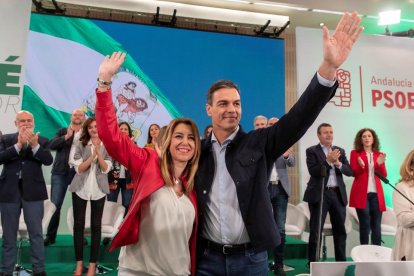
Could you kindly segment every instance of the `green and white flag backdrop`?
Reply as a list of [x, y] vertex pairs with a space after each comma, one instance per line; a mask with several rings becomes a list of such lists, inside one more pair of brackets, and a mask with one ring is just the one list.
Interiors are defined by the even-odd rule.
[[[125, 51], [120, 44], [109, 36], [93, 22], [87, 19], [73, 18], [32, 14], [26, 62], [26, 71], [22, 109], [28, 109], [32, 111], [36, 119], [36, 130], [41, 132], [43, 136], [52, 137], [58, 128], [67, 126], [71, 112], [75, 109], [80, 108], [84, 110], [88, 116], [93, 116], [95, 105], [95, 92], [98, 69], [105, 55], [108, 55], [115, 51]], [[162, 126], [168, 124], [172, 118], [180, 117], [180, 113], [176, 109], [132, 58], [128, 54], [123, 66], [114, 79], [112, 85], [114, 101], [117, 111], [118, 121], [126, 121], [130, 123], [134, 131], [140, 134], [142, 129], [147, 129], [150, 124], [155, 122]], [[138, 141], [141, 145], [145, 144], [146, 134], [139, 136]]]

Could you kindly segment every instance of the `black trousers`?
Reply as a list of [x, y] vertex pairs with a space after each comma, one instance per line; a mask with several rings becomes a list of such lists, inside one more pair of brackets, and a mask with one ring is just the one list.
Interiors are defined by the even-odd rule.
[[[83, 260], [83, 244], [84, 238], [85, 220], [87, 201], [79, 197], [76, 193], [72, 193], [73, 212], [74, 218], [74, 225], [73, 229], [74, 237], [74, 245], [76, 261], [80, 261]], [[90, 222], [91, 228], [91, 250], [89, 262], [96, 263], [99, 255], [99, 250], [101, 237], [102, 219], [104, 207], [106, 196], [105, 196], [98, 200], [90, 200], [91, 208]]]
[[[339, 190], [331, 190], [325, 189], [324, 194], [324, 202], [322, 210], [322, 229], [328, 212], [330, 216], [332, 226], [334, 245], [335, 257], [336, 261], [346, 261], [346, 238], [347, 236], [345, 228], [346, 209], [341, 200]], [[316, 251], [318, 230], [319, 202], [315, 203], [308, 203], [310, 212], [310, 230], [308, 250], [308, 256], [309, 262], [315, 262], [317, 254]]]

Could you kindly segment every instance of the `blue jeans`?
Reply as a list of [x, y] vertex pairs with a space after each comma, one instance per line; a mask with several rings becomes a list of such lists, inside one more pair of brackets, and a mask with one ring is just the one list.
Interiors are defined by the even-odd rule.
[[281, 244], [274, 248], [274, 262], [276, 266], [283, 266], [284, 253], [286, 236], [285, 231], [286, 216], [287, 212], [288, 201], [289, 197], [281, 184], [276, 185], [269, 184], [268, 188], [273, 209], [274, 219], [277, 225], [281, 238]]
[[71, 182], [75, 174], [74, 168], [72, 169], [66, 174], [62, 175], [52, 174], [51, 179], [51, 201], [56, 205], [56, 210], [52, 217], [48, 226], [47, 233], [47, 237], [54, 240], [56, 238], [59, 225], [61, 209], [65, 196], [67, 189]]
[[121, 192], [122, 200], [122, 204], [125, 208], [125, 213], [127, 212], [132, 197], [133, 189], [127, 189], [126, 186], [126, 179], [124, 178], [119, 178], [118, 181], [117, 189], [115, 190], [111, 190], [110, 188], [110, 192], [107, 196], [107, 200], [113, 202], [117, 202], [118, 197], [120, 190]]
[[266, 276], [268, 273], [268, 256], [266, 251], [255, 253], [247, 251], [243, 254], [225, 255], [221, 253], [213, 251], [209, 249], [204, 249], [204, 251], [198, 262], [196, 274], [198, 276], [214, 276], [218, 275], [233, 276], [245, 275], [252, 276]]
[[369, 244], [369, 235], [371, 231], [371, 244], [376, 245], [381, 245], [381, 228], [382, 212], [379, 211], [379, 205], [377, 193], [367, 193], [367, 199], [366, 208], [364, 209], [356, 208], [357, 216], [358, 214], [360, 233], [360, 244]]

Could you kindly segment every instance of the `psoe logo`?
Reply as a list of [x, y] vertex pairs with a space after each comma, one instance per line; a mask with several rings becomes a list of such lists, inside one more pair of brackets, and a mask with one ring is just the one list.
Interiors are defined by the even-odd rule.
[[20, 90], [19, 81], [20, 81], [21, 65], [13, 63], [20, 57], [18, 56], [9, 56], [5, 61], [5, 63], [0, 63], [0, 95], [19, 95]]
[[343, 69], [338, 69], [337, 72], [338, 87], [335, 96], [329, 101], [332, 103], [336, 106], [341, 107], [350, 107], [351, 105], [352, 96], [351, 85], [351, 77], [350, 72]]

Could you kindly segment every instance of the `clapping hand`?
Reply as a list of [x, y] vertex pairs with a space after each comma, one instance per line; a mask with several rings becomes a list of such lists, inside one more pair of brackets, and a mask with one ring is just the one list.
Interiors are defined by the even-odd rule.
[[364, 169], [365, 168], [365, 164], [361, 157], [358, 157], [357, 160], [358, 164]]
[[377, 163], [378, 165], [382, 165], [385, 161], [386, 157], [386, 154], [383, 154], [383, 153], [379, 155], [377, 159]]

